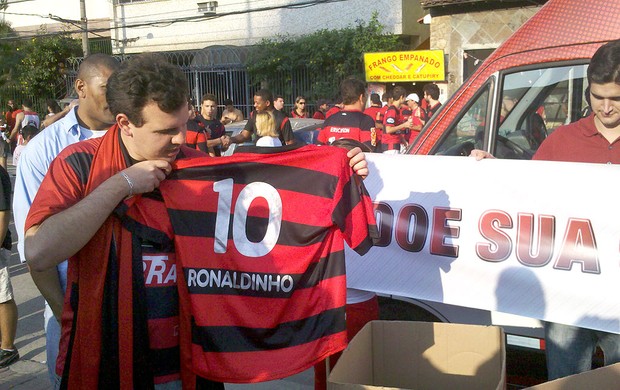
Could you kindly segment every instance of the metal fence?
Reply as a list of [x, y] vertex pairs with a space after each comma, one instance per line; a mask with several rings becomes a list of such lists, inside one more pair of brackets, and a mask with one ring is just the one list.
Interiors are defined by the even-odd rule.
[[[285, 107], [287, 112], [291, 112], [295, 96], [303, 96], [307, 98], [310, 104], [311, 112], [315, 111], [313, 105], [319, 98], [331, 99], [326, 91], [332, 91], [337, 89], [340, 79], [327, 74], [314, 74], [304, 68], [289, 72], [282, 72], [280, 76], [268, 85], [259, 77], [251, 78], [246, 66], [247, 48], [221, 46], [201, 50], [177, 52], [161, 52], [170, 62], [180, 66], [187, 78], [191, 98], [195, 104], [199, 105], [203, 95], [209, 93], [216, 96], [221, 107], [225, 99], [231, 99], [236, 107], [240, 109], [247, 116], [253, 108], [253, 96], [256, 91], [263, 87], [270, 89], [274, 95], [282, 95], [286, 103]], [[72, 58], [67, 61], [67, 72], [65, 80], [65, 97], [74, 95], [73, 87], [82, 58]], [[120, 61], [128, 59], [131, 55], [114, 56]]]

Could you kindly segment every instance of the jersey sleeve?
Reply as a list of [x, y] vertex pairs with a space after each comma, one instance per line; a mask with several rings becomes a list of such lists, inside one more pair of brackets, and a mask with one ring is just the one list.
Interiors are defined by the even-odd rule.
[[397, 119], [398, 114], [395, 109], [394, 110], [391, 106], [385, 113], [383, 122], [386, 127], [388, 126], [393, 127], [397, 125], [398, 117]]
[[40, 224], [49, 217], [72, 206], [84, 197], [85, 187], [90, 169], [90, 154], [82, 153], [75, 153], [71, 152], [72, 147], [64, 150], [59, 156], [52, 161], [48, 172], [43, 180], [31, 206], [26, 220], [24, 232], [32, 227]]
[[198, 136], [199, 132], [198, 134], [196, 131], [191, 130], [187, 130], [186, 133], [186, 138], [185, 143], [190, 146], [193, 147], [196, 145]]
[[328, 143], [327, 140], [328, 131], [327, 128], [324, 128], [320, 130], [317, 137], [317, 141], [320, 142], [318, 143], [324, 145]]
[[378, 238], [378, 232], [370, 197], [359, 176], [354, 175], [345, 157], [342, 167], [343, 167], [338, 185], [340, 189], [338, 196], [335, 197], [337, 202], [334, 209], [333, 216], [333, 220], [339, 227], [348, 245], [359, 254], [363, 255], [373, 246], [373, 242]]

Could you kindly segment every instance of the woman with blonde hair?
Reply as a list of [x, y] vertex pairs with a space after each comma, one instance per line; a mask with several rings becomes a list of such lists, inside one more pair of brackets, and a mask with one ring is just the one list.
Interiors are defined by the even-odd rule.
[[295, 100], [294, 108], [291, 113], [291, 117], [294, 118], [308, 118], [308, 115], [306, 109], [306, 101], [305, 97], [301, 96], [298, 96]]
[[259, 137], [256, 142], [256, 146], [268, 146], [266, 147], [282, 146], [281, 140], [279, 138], [279, 134], [276, 128], [275, 121], [274, 117], [272, 113], [268, 111], [262, 111], [256, 113], [255, 119], [256, 129], [257, 136]]

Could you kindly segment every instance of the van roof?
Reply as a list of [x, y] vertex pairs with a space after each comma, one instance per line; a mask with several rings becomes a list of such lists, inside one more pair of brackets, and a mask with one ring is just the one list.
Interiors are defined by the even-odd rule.
[[[589, 59], [602, 44], [620, 38], [620, 1], [600, 0], [550, 0], [518, 30], [493, 52], [465, 82], [432, 121], [429, 126], [417, 140], [413, 150], [417, 154], [427, 154], [434, 143], [428, 139], [439, 138], [446, 129], [437, 128], [440, 123], [451, 123], [458, 113], [454, 106], [460, 102], [469, 100], [490, 75], [500, 70], [531, 64], [569, 60]], [[418, 150], [418, 145], [422, 145]]]
[[[582, 0], [551, 0], [500, 46], [489, 59], [492, 61], [507, 55], [525, 53], [525, 57], [531, 57], [536, 58], [536, 51], [562, 48], [563, 55], [559, 55], [568, 59], [573, 58], [589, 58], [599, 46], [608, 41], [620, 38], [620, 26], [618, 22], [620, 15], [620, 2], [605, 0], [590, 0], [586, 2]], [[566, 50], [567, 46], [574, 46], [579, 45], [591, 46], [586, 49]], [[549, 54], [545, 54], [544, 58], [548, 61]]]

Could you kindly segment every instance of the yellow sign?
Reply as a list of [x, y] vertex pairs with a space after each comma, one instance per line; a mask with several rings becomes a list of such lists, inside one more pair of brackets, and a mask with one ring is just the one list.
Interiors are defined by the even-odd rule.
[[445, 78], [445, 67], [443, 50], [424, 50], [422, 51], [392, 52], [374, 53], [365, 53], [364, 57], [366, 80], [368, 82], [404, 82], [427, 81], [443, 81]]

